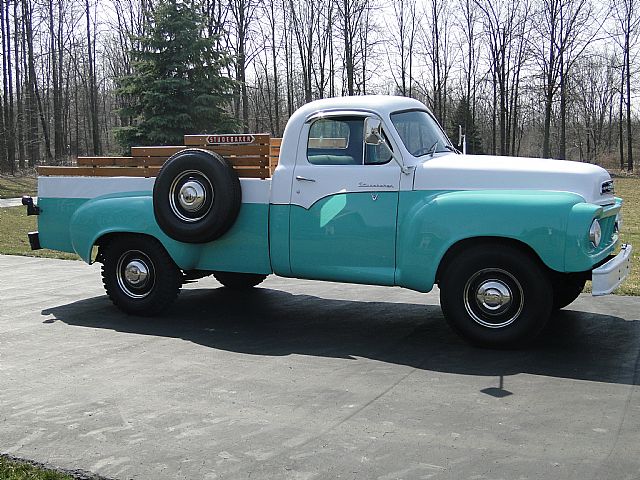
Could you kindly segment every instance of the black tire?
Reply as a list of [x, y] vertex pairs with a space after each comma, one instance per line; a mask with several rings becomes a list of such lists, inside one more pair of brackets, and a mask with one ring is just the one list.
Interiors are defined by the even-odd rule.
[[154, 215], [158, 224], [164, 233], [176, 240], [188, 243], [205, 243], [217, 239], [229, 230], [237, 218], [241, 203], [241, 188], [239, 179], [232, 167], [219, 155], [214, 152], [196, 149], [188, 149], [175, 154], [166, 162], [158, 174], [153, 190]]
[[266, 279], [267, 275], [259, 274], [240, 273], [230, 272], [214, 272], [213, 275], [219, 283], [228, 288], [237, 290], [248, 289], [256, 286], [261, 283]]
[[553, 291], [547, 274], [540, 262], [516, 248], [508, 245], [482, 245], [462, 251], [453, 258], [444, 270], [440, 283], [440, 296], [443, 313], [450, 326], [467, 341], [478, 346], [502, 348], [520, 346], [536, 337], [550, 317], [553, 299]]
[[586, 281], [586, 277], [582, 274], [560, 274], [553, 280], [553, 292], [554, 296], [553, 305], [553, 310], [558, 310], [567, 306], [577, 299], [584, 288]]
[[182, 274], [162, 245], [155, 238], [144, 236], [125, 235], [114, 239], [102, 247], [101, 257], [103, 262], [102, 271], [103, 283], [107, 294], [113, 303], [120, 309], [126, 313], [143, 316], [152, 316], [165, 310], [175, 299], [179, 292], [182, 282]]

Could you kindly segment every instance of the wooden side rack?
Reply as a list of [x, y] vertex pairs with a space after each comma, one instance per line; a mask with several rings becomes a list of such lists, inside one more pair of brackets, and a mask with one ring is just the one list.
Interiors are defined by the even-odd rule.
[[176, 153], [188, 148], [200, 148], [218, 153], [230, 163], [241, 178], [270, 178], [278, 164], [281, 138], [272, 138], [267, 134], [231, 134], [217, 135], [185, 135], [183, 146], [165, 146], [131, 147], [131, 157], [77, 157], [77, 166], [64, 167], [52, 166], [43, 166], [36, 168], [40, 176], [104, 176], [155, 177], [166, 160]]

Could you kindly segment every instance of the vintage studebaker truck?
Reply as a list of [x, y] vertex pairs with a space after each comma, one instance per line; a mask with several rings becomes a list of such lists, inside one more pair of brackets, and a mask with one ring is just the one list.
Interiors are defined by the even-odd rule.
[[513, 346], [535, 337], [555, 310], [572, 303], [590, 278], [594, 295], [610, 294], [624, 279], [629, 270], [631, 246], [623, 245], [616, 256], [622, 199], [614, 197], [612, 180], [606, 170], [590, 164], [544, 159], [462, 155], [456, 150], [428, 109], [415, 99], [387, 96], [362, 96], [319, 100], [301, 107], [289, 120], [281, 142], [278, 164], [272, 174], [250, 175], [236, 151], [251, 154], [248, 146], [228, 144], [252, 142], [253, 135], [210, 136], [201, 148], [176, 147], [173, 155], [153, 164], [150, 157], [133, 167], [125, 159], [106, 170], [99, 161], [86, 167], [41, 168], [38, 183], [38, 205], [25, 198], [30, 213], [38, 215], [39, 232], [30, 233], [31, 246], [78, 253], [86, 262], [100, 261], [106, 292], [116, 306], [130, 314], [153, 315], [161, 312], [175, 299], [184, 281], [212, 274], [225, 286], [238, 289], [256, 286], [270, 274], [307, 279], [402, 287], [426, 293], [438, 284], [443, 314], [453, 329], [470, 342], [487, 346]]

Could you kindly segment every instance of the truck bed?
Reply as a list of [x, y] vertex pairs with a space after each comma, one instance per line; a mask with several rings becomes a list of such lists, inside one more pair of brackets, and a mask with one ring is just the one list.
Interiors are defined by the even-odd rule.
[[78, 157], [76, 166], [42, 166], [37, 168], [38, 174], [42, 176], [125, 177], [155, 177], [168, 158], [182, 150], [189, 148], [204, 149], [218, 153], [232, 165], [240, 178], [256, 178], [263, 179], [270, 178], [278, 163], [281, 138], [271, 138], [268, 134], [240, 135], [229, 135], [185, 135], [183, 146], [152, 146], [131, 148], [131, 156], [119, 157]]

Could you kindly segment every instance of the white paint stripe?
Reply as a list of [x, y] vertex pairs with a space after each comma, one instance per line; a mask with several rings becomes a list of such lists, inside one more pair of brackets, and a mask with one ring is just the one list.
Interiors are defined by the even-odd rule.
[[38, 194], [40, 198], [78, 198], [89, 199], [104, 195], [122, 192], [147, 191], [152, 191], [155, 178], [123, 177], [85, 177], [73, 176], [69, 177], [57, 176], [42, 176], [38, 178]]
[[242, 199], [243, 203], [261, 203], [268, 204], [270, 199], [271, 187], [271, 179], [240, 179], [242, 188]]
[[[90, 199], [105, 195], [126, 192], [151, 192], [156, 178], [122, 177], [106, 177], [52, 176], [48, 177], [43, 176], [38, 178], [38, 194], [40, 198], [77, 198]], [[243, 203], [269, 203], [271, 181], [258, 179], [241, 179]]]

